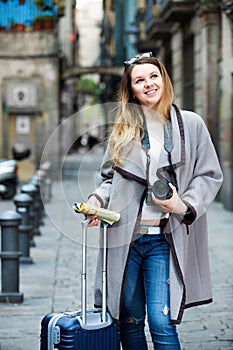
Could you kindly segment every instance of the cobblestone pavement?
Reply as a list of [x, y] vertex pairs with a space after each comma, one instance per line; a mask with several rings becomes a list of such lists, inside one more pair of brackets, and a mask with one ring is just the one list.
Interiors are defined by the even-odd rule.
[[228, 211], [224, 210], [221, 204], [215, 202], [208, 211], [209, 233], [209, 242], [210, 260], [212, 276], [213, 298], [214, 302], [208, 305], [186, 310], [183, 322], [178, 328], [183, 346], [183, 350], [195, 350], [199, 349], [210, 350], [218, 350], [233, 349], [233, 286], [232, 273], [233, 251], [233, 242], [232, 238], [233, 232], [233, 213]]
[[[0, 304], [0, 350], [39, 350], [40, 322], [43, 316], [52, 311], [56, 312], [80, 309], [81, 257], [81, 232], [80, 217], [74, 213], [71, 206], [74, 201], [82, 201], [95, 186], [95, 173], [87, 168], [81, 170], [78, 177], [73, 176], [62, 181], [62, 187], [60, 182], [53, 183], [51, 201], [46, 204], [47, 215], [44, 219], [44, 225], [39, 227], [42, 235], [35, 237], [36, 246], [30, 249], [30, 254], [33, 259], [33, 264], [20, 264], [20, 290], [24, 295], [24, 302], [20, 304]], [[233, 242], [232, 238], [233, 224], [233, 213], [225, 210], [220, 203], [214, 202], [209, 211], [209, 240], [214, 302], [209, 305], [186, 310], [183, 322], [178, 328], [182, 346], [182, 350], [233, 350], [233, 293], [232, 270]], [[89, 231], [88, 268], [88, 306], [93, 307], [93, 286], [98, 243], [98, 229], [92, 227]], [[0, 213], [15, 209], [12, 201], [0, 201]], [[153, 348], [148, 336], [149, 349]]]

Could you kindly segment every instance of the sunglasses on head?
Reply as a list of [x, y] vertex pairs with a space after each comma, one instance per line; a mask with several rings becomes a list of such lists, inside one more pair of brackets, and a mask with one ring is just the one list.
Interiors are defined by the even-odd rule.
[[134, 57], [128, 60], [124, 61], [124, 66], [127, 67], [132, 64], [140, 58], [147, 57], [151, 57], [153, 56], [152, 52], [149, 52], [145, 53], [137, 55]]

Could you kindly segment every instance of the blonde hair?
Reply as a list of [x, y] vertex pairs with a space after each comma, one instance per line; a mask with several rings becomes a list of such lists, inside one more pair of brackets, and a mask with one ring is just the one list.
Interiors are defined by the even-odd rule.
[[163, 92], [162, 97], [156, 107], [156, 112], [160, 115], [162, 122], [167, 122], [170, 118], [170, 111], [174, 96], [173, 89], [170, 78], [163, 64], [155, 57], [139, 57], [134, 63], [126, 67], [122, 77], [119, 93], [119, 100], [120, 102], [115, 121], [110, 138], [110, 147], [112, 155], [112, 159], [114, 163], [122, 164], [123, 162], [121, 152], [125, 145], [129, 145], [133, 146], [133, 141], [141, 141], [144, 134], [143, 124], [144, 116], [142, 108], [138, 100], [134, 98], [131, 87], [131, 74], [132, 70], [135, 65], [144, 64], [148, 63], [157, 66], [161, 74], [163, 82]]

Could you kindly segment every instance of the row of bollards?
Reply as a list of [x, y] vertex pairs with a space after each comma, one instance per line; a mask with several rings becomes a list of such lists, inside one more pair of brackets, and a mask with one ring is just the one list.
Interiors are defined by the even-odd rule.
[[29, 181], [29, 182], [21, 187], [21, 192], [14, 197], [13, 200], [17, 211], [10, 210], [5, 212], [0, 215], [1, 236], [1, 249], [0, 253], [1, 263], [1, 285], [0, 302], [19, 303], [23, 302], [24, 298], [23, 294], [19, 290], [19, 281], [20, 263], [25, 264], [32, 264], [33, 260], [30, 256], [30, 247], [34, 247], [35, 245], [34, 237], [41, 235], [40, 227], [43, 223], [44, 209], [43, 202], [49, 202], [51, 198], [51, 187], [52, 183], [51, 179], [47, 177], [47, 171], [40, 169]]

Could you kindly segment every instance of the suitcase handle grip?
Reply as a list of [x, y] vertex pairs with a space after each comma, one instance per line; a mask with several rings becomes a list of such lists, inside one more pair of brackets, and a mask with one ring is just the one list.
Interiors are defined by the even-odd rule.
[[[81, 307], [82, 321], [85, 326], [87, 319], [86, 320], [87, 308], [87, 280], [86, 282], [87, 276], [87, 249], [87, 228], [91, 220], [92, 219], [86, 219], [82, 221], [82, 280]], [[107, 231], [108, 223], [104, 221], [101, 221], [101, 227], [103, 227], [103, 255], [102, 278], [102, 322], [105, 323], [107, 319], [107, 279], [106, 275], [107, 275], [106, 269], [107, 265]]]

